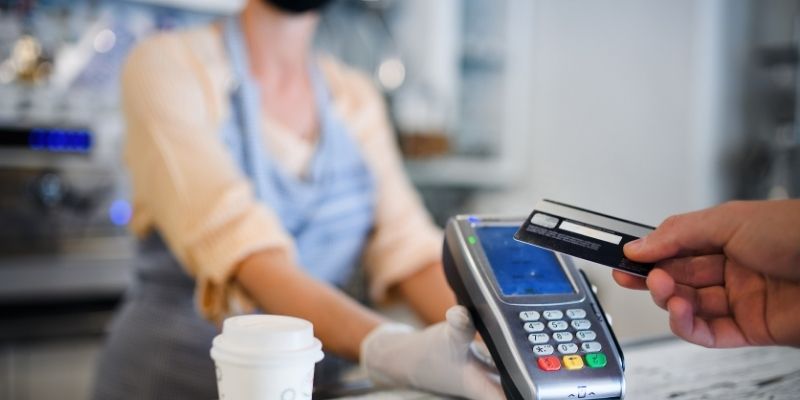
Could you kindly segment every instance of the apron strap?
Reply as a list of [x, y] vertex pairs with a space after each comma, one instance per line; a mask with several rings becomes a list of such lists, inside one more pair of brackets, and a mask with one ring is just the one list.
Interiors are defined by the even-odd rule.
[[224, 42], [227, 49], [234, 78], [235, 86], [231, 93], [232, 115], [241, 139], [240, 155], [245, 174], [250, 178], [257, 196], [262, 201], [266, 200], [267, 192], [265, 186], [267, 169], [262, 154], [264, 147], [260, 133], [262, 129], [259, 118], [260, 112], [256, 109], [260, 103], [260, 96], [256, 90], [249, 73], [249, 63], [244, 41], [237, 16], [232, 16], [225, 19], [223, 34]]

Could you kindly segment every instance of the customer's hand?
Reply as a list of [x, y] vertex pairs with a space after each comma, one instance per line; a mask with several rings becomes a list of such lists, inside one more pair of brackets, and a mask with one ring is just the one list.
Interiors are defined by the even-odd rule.
[[361, 363], [374, 383], [381, 385], [408, 386], [448, 395], [453, 395], [470, 399], [489, 400], [505, 398], [499, 385], [492, 380], [484, 366], [477, 361], [470, 353], [469, 347], [475, 336], [475, 330], [467, 310], [460, 306], [454, 306], [447, 311], [447, 321], [436, 324], [420, 331], [401, 324], [385, 324], [372, 331], [363, 342], [361, 348]]
[[669, 311], [670, 325], [673, 332], [687, 341], [708, 347], [735, 347], [749, 345], [787, 345], [800, 346], [800, 238], [800, 200], [733, 202], [701, 211], [670, 217], [648, 236], [625, 246], [625, 255], [635, 261], [657, 263], [655, 269], [644, 279], [617, 271], [612, 275], [619, 284], [628, 288], [649, 289], [655, 304]]

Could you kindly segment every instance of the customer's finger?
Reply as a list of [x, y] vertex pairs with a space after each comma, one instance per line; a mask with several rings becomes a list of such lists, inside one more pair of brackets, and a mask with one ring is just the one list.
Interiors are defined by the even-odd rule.
[[674, 334], [688, 342], [707, 347], [714, 347], [714, 338], [706, 322], [694, 315], [691, 304], [684, 299], [676, 297], [670, 301], [668, 310], [670, 327]]
[[657, 267], [668, 273], [677, 283], [699, 288], [703, 287], [724, 285], [724, 272], [725, 256], [720, 254], [694, 257], [686, 257], [670, 259], [657, 264]]
[[647, 236], [626, 244], [624, 248], [625, 255], [633, 260], [643, 262], [654, 262], [678, 256], [719, 253], [724, 245], [731, 237], [742, 222], [743, 214], [737, 212], [738, 203], [727, 203], [720, 206], [694, 212], [669, 217], [653, 232]]
[[646, 290], [647, 288], [645, 278], [630, 274], [617, 270], [613, 270], [612, 275], [613, 279], [621, 286], [626, 288], [640, 290]]
[[651, 297], [656, 305], [666, 310], [666, 304], [669, 299], [675, 295], [676, 283], [668, 273], [659, 268], [654, 268], [649, 274], [646, 280], [647, 287], [650, 291]]
[[687, 293], [692, 293], [691, 297], [687, 296], [686, 299], [692, 301], [693, 307], [697, 315], [703, 318], [715, 318], [729, 316], [731, 315], [731, 310], [729, 304], [728, 296], [725, 288], [721, 286], [715, 286], [698, 289], [691, 288], [683, 285], [678, 285], [677, 290], [679, 293], [686, 288]]
[[701, 318], [695, 315], [691, 304], [684, 299], [675, 296], [668, 303], [671, 330], [678, 336], [691, 343], [712, 348], [724, 348], [745, 346], [749, 344], [739, 327], [733, 319], [729, 317], [706, 319]]
[[730, 315], [730, 310], [726, 290], [721, 286], [714, 286], [699, 288], [677, 283], [663, 270], [657, 267], [650, 275], [647, 281], [651, 296], [655, 304], [666, 311], [668, 302], [675, 297], [681, 298], [692, 305], [695, 314], [701, 317], [706, 318], [726, 316]]

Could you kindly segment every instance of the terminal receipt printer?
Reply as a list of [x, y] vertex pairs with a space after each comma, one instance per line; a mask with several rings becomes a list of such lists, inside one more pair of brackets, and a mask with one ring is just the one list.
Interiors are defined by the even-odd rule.
[[509, 399], [620, 399], [624, 396], [624, 365], [622, 352], [585, 275], [574, 266], [572, 258], [516, 241], [513, 236], [525, 218], [516, 219], [467, 216], [456, 216], [447, 223], [443, 256], [446, 276], [460, 303], [468, 308], [476, 326], [487, 346], [497, 367], [504, 392]]

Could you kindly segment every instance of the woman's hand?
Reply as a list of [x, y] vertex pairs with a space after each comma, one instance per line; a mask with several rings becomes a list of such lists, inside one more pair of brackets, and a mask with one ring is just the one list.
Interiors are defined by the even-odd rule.
[[461, 306], [454, 306], [447, 311], [446, 320], [420, 331], [415, 330], [409, 326], [397, 324], [384, 324], [370, 333], [361, 345], [361, 364], [375, 384], [417, 387], [424, 390], [478, 400], [505, 399], [499, 384], [492, 380], [487, 370], [470, 352], [470, 345], [475, 337], [475, 330], [467, 310]]

